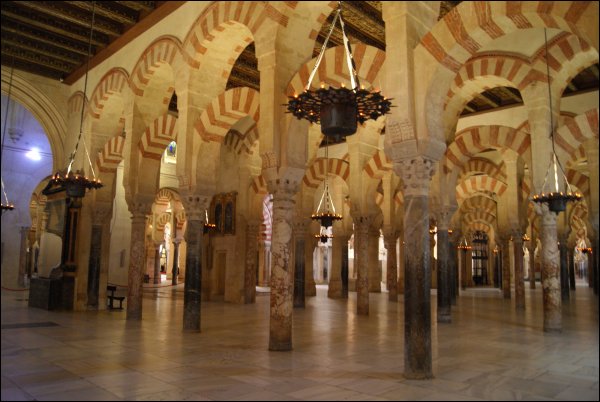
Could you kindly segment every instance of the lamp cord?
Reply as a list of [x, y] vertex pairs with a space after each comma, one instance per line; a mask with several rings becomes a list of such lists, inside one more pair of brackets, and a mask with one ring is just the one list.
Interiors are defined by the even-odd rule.
[[[84, 92], [83, 101], [80, 119], [79, 135], [76, 143], [74, 151], [71, 153], [70, 160], [67, 171], [67, 176], [71, 170], [73, 164], [75, 159], [75, 156], [78, 150], [79, 144], [82, 138], [82, 130], [83, 126], [84, 114], [85, 109], [87, 100], [87, 88], [88, 80], [89, 66], [91, 51], [93, 36], [93, 30], [95, 19], [95, 0], [92, 3], [92, 15], [90, 27], [90, 32], [88, 46], [88, 51], [86, 63], [86, 72], [84, 82]], [[85, 139], [83, 139], [85, 151], [92, 171], [93, 177], [96, 178], [95, 172], [85, 143]]]
[[[4, 122], [0, 153], [0, 167], [1, 165], [5, 139], [8, 122], [8, 114], [11, 101], [12, 84], [14, 71], [14, 55], [11, 60], [11, 66], [9, 82], [9, 87], [7, 93], [7, 100], [5, 114], [3, 124]], [[1, 180], [2, 191], [7, 205], [9, 204], [8, 198], [6, 193], [4, 183], [2, 178]]]

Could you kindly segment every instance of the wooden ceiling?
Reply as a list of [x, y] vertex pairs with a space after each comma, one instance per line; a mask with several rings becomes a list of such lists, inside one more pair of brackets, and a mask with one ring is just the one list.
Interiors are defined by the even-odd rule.
[[[16, 68], [53, 79], [62, 80], [69, 84], [84, 74], [89, 41], [92, 1], [1, 1], [1, 63], [9, 67], [13, 61]], [[95, 19], [92, 43], [92, 56], [111, 46], [143, 25], [154, 23], [151, 18], [145, 18], [180, 2], [152, 1], [96, 1]], [[352, 43], [362, 42], [385, 51], [385, 26], [382, 16], [382, 1], [345, 1], [342, 6], [346, 31]], [[500, 87], [488, 90], [476, 96], [463, 110], [463, 116], [490, 110], [496, 108], [523, 103], [519, 92], [512, 88]], [[260, 77], [253, 42], [239, 56], [234, 66], [226, 89], [243, 86], [259, 89]], [[580, 73], [571, 83], [565, 94], [572, 94], [598, 87], [598, 63]], [[315, 42], [313, 57], [318, 55], [333, 19], [333, 11], [324, 24]], [[329, 47], [341, 45], [343, 40], [338, 23], [328, 43]], [[439, 13], [440, 19], [461, 1], [442, 1]], [[102, 53], [91, 60], [90, 67], [100, 62]], [[171, 108], [176, 109], [174, 101]], [[104, 51], [108, 56], [112, 52]]]

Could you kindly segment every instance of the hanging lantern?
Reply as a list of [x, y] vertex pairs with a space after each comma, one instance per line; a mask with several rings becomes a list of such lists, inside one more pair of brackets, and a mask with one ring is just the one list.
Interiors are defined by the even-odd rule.
[[205, 212], [205, 220], [203, 226], [203, 233], [205, 234], [209, 233], [210, 230], [214, 230], [216, 228], [216, 224], [215, 223], [211, 223], [209, 222], [208, 213], [206, 209]]
[[326, 172], [325, 171], [324, 190], [316, 211], [311, 215], [311, 219], [320, 221], [322, 227], [328, 228], [332, 226], [334, 220], [342, 220], [342, 215], [336, 213], [331, 196], [329, 191], [328, 180], [329, 161], [328, 160], [328, 146], [329, 142], [326, 136], [325, 158]]
[[[334, 19], [303, 93], [291, 97], [287, 104], [287, 110], [299, 119], [304, 119], [321, 125], [321, 130], [324, 135], [332, 138], [337, 141], [356, 132], [358, 123], [362, 124], [369, 119], [375, 120], [379, 117], [390, 112], [391, 102], [378, 92], [370, 92], [361, 87], [352, 54], [351, 47], [345, 32], [341, 11], [341, 2], [340, 0]], [[350, 72], [351, 89], [345, 88], [343, 84], [341, 88], [330, 87], [326, 90], [323, 85], [317, 91], [311, 90], [312, 81], [324, 55], [328, 41], [338, 20], [340, 24], [348, 68]]]

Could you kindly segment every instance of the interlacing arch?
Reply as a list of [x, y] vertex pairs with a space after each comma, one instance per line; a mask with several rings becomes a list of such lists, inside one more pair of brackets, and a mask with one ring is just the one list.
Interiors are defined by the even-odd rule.
[[76, 91], [69, 99], [67, 103], [68, 107], [69, 116], [72, 117], [76, 116], [80, 116], [82, 107], [84, 102], [84, 94], [80, 91]]
[[490, 238], [492, 233], [493, 233], [495, 225], [492, 223], [483, 222], [479, 221], [475, 221], [470, 223], [467, 225], [468, 230], [467, 233], [470, 238], [475, 231], [480, 231], [485, 232], [488, 236], [488, 238]]
[[168, 206], [172, 202], [181, 202], [179, 195], [175, 190], [168, 188], [162, 188], [156, 193], [155, 200], [155, 204], [163, 206]]
[[325, 179], [326, 172], [339, 176], [342, 180], [347, 181], [350, 171], [348, 162], [342, 159], [330, 158], [328, 160], [328, 168], [326, 165], [326, 158], [317, 158], [306, 172], [303, 178], [303, 183], [307, 186], [313, 188], [317, 188], [321, 182]]
[[460, 206], [459, 210], [463, 215], [473, 211], [482, 211], [494, 216], [496, 216], [497, 210], [497, 202], [490, 198], [481, 195], [477, 195], [468, 198], [464, 200]]
[[121, 94], [125, 88], [129, 87], [129, 77], [126, 71], [121, 68], [113, 68], [104, 75], [94, 90], [91, 97], [90, 112], [94, 118], [99, 118], [107, 100], [112, 95], [117, 93]]
[[526, 163], [531, 167], [530, 138], [529, 134], [522, 130], [517, 130], [510, 127], [493, 125], [491, 126], [480, 126], [468, 128], [456, 134], [455, 140], [449, 145], [446, 151], [444, 159], [444, 172], [448, 173], [454, 170], [459, 171], [464, 164], [474, 155], [489, 148], [502, 149], [510, 149], [514, 151], [523, 158]]
[[379, 150], [374, 153], [372, 158], [365, 164], [363, 170], [367, 173], [369, 177], [376, 179], [381, 179], [387, 172], [391, 171], [393, 167], [391, 160], [387, 156], [383, 150]]
[[241, 119], [246, 116], [250, 116], [256, 123], [259, 117], [259, 93], [251, 88], [245, 87], [237, 87], [224, 92], [211, 103], [203, 112], [200, 118], [195, 125], [195, 129], [204, 141], [213, 141], [222, 143], [226, 135], [232, 126]]
[[[321, 83], [336, 87], [340, 87], [343, 83], [349, 87], [350, 85], [350, 79], [345, 60], [344, 46], [338, 46], [333, 48], [327, 49], [312, 83], [312, 87], [318, 87]], [[357, 73], [362, 83], [367, 88], [373, 85], [382, 67], [385, 60], [385, 52], [374, 47], [366, 45], [362, 43], [358, 43], [352, 47], [353, 56], [357, 69]], [[286, 93], [289, 97], [303, 92], [305, 88], [312, 70], [316, 62], [316, 57], [302, 66], [294, 76], [288, 85]]]
[[256, 124], [253, 125], [243, 133], [233, 129], [229, 131], [224, 140], [224, 145], [229, 147], [238, 155], [244, 152], [248, 154], [252, 154], [252, 150], [254, 145], [259, 138], [258, 129]]
[[555, 140], [556, 144], [569, 155], [569, 159], [576, 160], [578, 159], [578, 152], [580, 145], [593, 138], [598, 139], [598, 126], [599, 122], [598, 117], [598, 108], [595, 108], [577, 116], [570, 122], [562, 126], [556, 131]]
[[477, 210], [475, 211], [471, 211], [467, 213], [462, 216], [462, 221], [465, 225], [470, 226], [476, 222], [484, 222], [488, 224], [493, 227], [496, 221], [496, 216], [491, 214], [484, 211]]
[[[153, 42], [142, 54], [132, 72], [130, 79], [130, 85], [132, 90], [135, 95], [140, 96], [144, 96], [144, 90], [158, 67], [162, 64], [167, 64], [172, 66], [177, 63], [177, 58], [181, 56], [181, 45], [178, 38], [170, 36], [164, 36]], [[163, 103], [168, 103], [174, 89], [170, 87], [163, 97]]]
[[154, 225], [155, 231], [160, 232], [164, 232], [164, 230], [165, 226], [171, 222], [171, 213], [167, 212], [162, 212], [154, 217]]
[[485, 174], [491, 177], [496, 178], [504, 182], [507, 180], [506, 175], [502, 170], [501, 167], [495, 164], [491, 161], [487, 159], [483, 158], [479, 158], [475, 157], [468, 160], [468, 161], [463, 167], [459, 179], [460, 180], [470, 176], [474, 173]]
[[125, 142], [125, 137], [118, 135], [108, 140], [104, 146], [101, 152], [98, 153], [97, 163], [98, 167], [101, 172], [112, 173], [116, 171], [123, 158], [123, 149]]
[[468, 198], [472, 195], [482, 192], [486, 192], [500, 196], [506, 191], [507, 184], [493, 177], [484, 174], [480, 175], [472, 176], [460, 182], [456, 187], [456, 198], [460, 201]]
[[142, 154], [145, 157], [153, 159], [160, 160], [164, 151], [169, 144], [176, 139], [178, 131], [177, 124], [177, 118], [168, 113], [154, 120], [153, 124], [147, 127], [139, 143], [139, 147]]

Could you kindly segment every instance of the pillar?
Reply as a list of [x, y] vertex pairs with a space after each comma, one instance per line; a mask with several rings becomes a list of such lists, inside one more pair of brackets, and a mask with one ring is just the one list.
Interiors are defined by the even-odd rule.
[[524, 257], [523, 252], [523, 242], [521, 234], [519, 231], [514, 231], [512, 236], [513, 240], [514, 258], [515, 268], [514, 266], [515, 280], [515, 303], [516, 309], [521, 310], [525, 310], [525, 289], [524, 280], [523, 261]]
[[129, 205], [129, 210], [132, 216], [130, 251], [128, 278], [127, 310], [126, 319], [132, 321], [140, 321], [142, 318], [142, 301], [143, 277], [145, 270], [145, 234], [146, 216], [151, 213], [152, 197], [149, 196], [132, 201]]
[[397, 232], [389, 230], [384, 233], [384, 244], [387, 251], [386, 269], [387, 273], [386, 284], [387, 282], [388, 297], [389, 301], [396, 302], [398, 301], [398, 289], [397, 256], [396, 252], [397, 240]]
[[348, 299], [349, 283], [349, 269], [348, 252], [349, 248], [348, 244], [349, 238], [346, 234], [342, 243], [342, 254], [341, 269], [342, 289], [341, 294], [341, 298]]
[[561, 233], [559, 241], [560, 274], [561, 301], [568, 302], [569, 300], [569, 278], [568, 267], [567, 234]]
[[534, 289], [536, 288], [535, 279], [535, 248], [536, 242], [532, 235], [532, 239], [529, 246], [529, 252], [530, 256], [529, 261], [530, 265], [529, 270], [529, 275], [530, 279], [529, 283], [530, 285], [530, 289]]
[[161, 282], [160, 261], [160, 249], [161, 243], [155, 243], [154, 246], [154, 267], [153, 284], [160, 284]]
[[501, 243], [501, 254], [502, 276], [502, 284], [503, 296], [506, 300], [511, 298], [511, 286], [510, 263], [510, 236], [508, 233], [499, 235], [499, 239]]
[[203, 258], [205, 210], [209, 204], [210, 198], [208, 195], [188, 194], [183, 194], [181, 199], [185, 209], [187, 221], [187, 227], [184, 235], [186, 243], [186, 272], [184, 286], [183, 330], [190, 332], [201, 332], [201, 311]]
[[598, 294], [599, 279], [598, 260], [600, 234], [599, 185], [599, 154], [600, 152], [597, 135], [596, 138], [589, 139], [584, 145], [584, 149], [586, 154], [590, 188], [589, 207], [589, 218], [593, 233], [588, 234], [592, 243], [592, 254], [589, 258], [589, 271], [591, 272], [592, 286], [595, 294]]
[[179, 253], [180, 239], [175, 238], [173, 241], [174, 247], [173, 261], [172, 276], [172, 285], [174, 286], [178, 284], [179, 264]]
[[469, 250], [465, 249], [460, 249], [461, 261], [461, 271], [460, 275], [461, 289], [465, 291], [468, 284], [467, 267], [467, 260], [469, 252]]
[[397, 287], [399, 295], [404, 295], [404, 290], [405, 282], [404, 284], [405, 263], [404, 259], [405, 253], [405, 243], [403, 239], [403, 231], [401, 231], [398, 243], [398, 265], [399, 263], [398, 270], [398, 282]]
[[88, 267], [87, 296], [87, 305], [88, 309], [98, 310], [99, 306], [99, 288], [101, 265], [102, 228], [102, 221], [98, 219], [97, 214], [93, 211], [92, 225], [89, 260]]
[[312, 297], [316, 296], [316, 284], [314, 279], [313, 260], [314, 251], [317, 246], [318, 239], [314, 237], [314, 233], [318, 232], [315, 228], [316, 224], [312, 224], [307, 231], [305, 239], [305, 260], [304, 258], [305, 268], [304, 284], [305, 290], [305, 297]]
[[542, 274], [543, 304], [544, 320], [543, 327], [545, 332], [558, 332], [562, 331], [562, 317], [559, 272], [560, 274], [559, 258], [559, 252], [557, 242], [557, 218], [556, 214], [550, 211], [545, 203], [541, 205], [536, 205], [536, 209], [541, 210], [542, 262]]
[[244, 278], [244, 303], [248, 304], [251, 303], [255, 303], [256, 299], [257, 272], [258, 256], [258, 247], [260, 222], [258, 221], [250, 221], [247, 223], [246, 234], [246, 264]]
[[305, 248], [306, 234], [308, 225], [310, 224], [299, 218], [294, 221], [294, 263], [295, 267], [294, 272], [294, 281], [293, 304], [294, 308], [305, 308], [305, 254], [306, 256]]
[[451, 285], [450, 281], [449, 246], [449, 241], [448, 228], [452, 212], [449, 210], [442, 210], [437, 215], [437, 250], [438, 262], [437, 267], [438, 271], [437, 278], [437, 323], [451, 323], [451, 297], [450, 293]]
[[567, 250], [567, 264], [569, 272], [569, 280], [570, 290], [575, 291], [576, 289], [574, 259], [573, 251], [573, 247], [568, 247]]
[[381, 293], [381, 284], [382, 274], [379, 262], [379, 241], [380, 233], [379, 228], [370, 227], [368, 233], [367, 239], [368, 255], [368, 286], [369, 292]]
[[355, 262], [357, 274], [356, 284], [357, 302], [357, 314], [362, 315], [369, 315], [369, 303], [368, 270], [370, 253], [368, 251], [368, 241], [369, 229], [371, 218], [363, 216], [354, 218], [355, 255]]
[[450, 289], [451, 305], [456, 305], [456, 300], [458, 293], [458, 274], [457, 255], [457, 251], [458, 237], [451, 234], [449, 234], [448, 249], [448, 267], [450, 280]]
[[337, 220], [333, 225], [332, 253], [331, 271], [329, 274], [328, 298], [333, 298], [335, 299], [342, 298], [342, 275], [343, 253], [344, 243], [347, 243], [348, 238], [343, 231], [343, 223]]
[[394, 163], [394, 171], [402, 178], [404, 201], [404, 239], [406, 243], [404, 260], [405, 264], [404, 324], [405, 377], [411, 379], [425, 379], [433, 377], [432, 368], [431, 333], [431, 314], [430, 291], [431, 283], [429, 237], [429, 194], [430, 180], [435, 168], [435, 162], [422, 156], [416, 156], [411, 159], [403, 159], [398, 163]]

